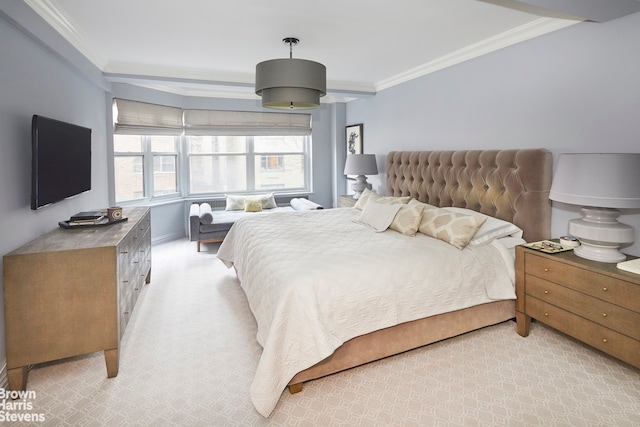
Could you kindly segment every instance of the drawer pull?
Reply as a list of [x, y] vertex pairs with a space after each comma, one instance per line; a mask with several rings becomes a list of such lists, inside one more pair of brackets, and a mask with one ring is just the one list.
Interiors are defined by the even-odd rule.
[[544, 268], [544, 272], [548, 272], [549, 270], [549, 268]]
[[607, 343], [609, 341], [605, 338], [603, 339], [602, 340], [603, 343]]
[[544, 290], [544, 294], [549, 294], [549, 291], [548, 290]]
[[550, 313], [546, 312], [543, 314], [547, 317], [550, 315], [548, 314]]
[[602, 290], [606, 292], [608, 289], [607, 287], [603, 287]]
[[602, 315], [603, 317], [607, 317], [607, 313], [603, 313]]

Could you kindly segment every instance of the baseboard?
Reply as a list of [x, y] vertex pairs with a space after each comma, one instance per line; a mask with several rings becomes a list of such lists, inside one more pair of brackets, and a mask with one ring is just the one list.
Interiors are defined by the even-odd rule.
[[185, 234], [184, 233], [176, 232], [177, 233], [172, 233], [161, 236], [157, 236], [153, 238], [152, 239], [152, 245], [154, 245], [168, 242], [184, 238]]

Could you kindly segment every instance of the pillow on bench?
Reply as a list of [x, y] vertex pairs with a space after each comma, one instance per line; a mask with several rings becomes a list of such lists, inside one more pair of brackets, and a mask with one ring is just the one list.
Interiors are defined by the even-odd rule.
[[265, 194], [245, 195], [225, 195], [226, 199], [226, 205], [225, 210], [245, 210], [247, 202], [260, 202], [262, 209], [270, 209], [278, 207], [275, 200], [274, 192]]
[[213, 217], [212, 210], [211, 206], [207, 203], [202, 203], [200, 206], [200, 212], [199, 216], [200, 218], [200, 222], [203, 224], [211, 224], [213, 221]]

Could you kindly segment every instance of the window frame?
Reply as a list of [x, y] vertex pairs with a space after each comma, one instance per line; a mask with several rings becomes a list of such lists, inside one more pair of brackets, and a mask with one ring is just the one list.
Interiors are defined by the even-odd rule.
[[[245, 194], [265, 192], [270, 190], [263, 188], [256, 188], [255, 164], [256, 160], [256, 156], [277, 156], [284, 157], [288, 155], [299, 155], [303, 157], [304, 170], [303, 179], [304, 183], [302, 187], [294, 187], [284, 188], [274, 191], [279, 194], [300, 193], [308, 193], [312, 192], [311, 171], [311, 166], [312, 140], [311, 135], [298, 135], [303, 139], [302, 150], [293, 152], [273, 151], [266, 152], [262, 151], [255, 151], [255, 136], [247, 135], [245, 141], [245, 151], [228, 152], [218, 153], [193, 153], [190, 151], [189, 136], [184, 136], [185, 144], [187, 172], [185, 175], [186, 183], [187, 197], [193, 198], [202, 197], [211, 197], [222, 196], [225, 194]], [[228, 191], [194, 192], [191, 189], [191, 158], [196, 157], [224, 157], [226, 156], [244, 156], [246, 169], [245, 174], [246, 186], [246, 190]]]
[[[182, 197], [181, 182], [181, 171], [182, 169], [180, 160], [181, 146], [181, 137], [170, 135], [121, 135], [124, 136], [136, 136], [140, 138], [141, 144], [141, 151], [117, 151], [115, 141], [120, 135], [114, 134], [114, 152], [113, 156], [114, 178], [114, 199], [117, 204], [132, 204], [138, 202], [145, 201], [149, 202], [167, 199], [174, 199]], [[117, 175], [115, 163], [117, 157], [127, 157], [142, 158], [142, 172], [133, 172], [136, 173], [142, 173], [143, 193], [142, 197], [124, 200], [118, 200], [117, 196], [116, 175]], [[155, 195], [154, 180], [155, 175], [154, 162], [155, 157], [166, 157], [170, 156], [175, 158], [175, 170], [174, 172], [176, 188], [174, 192], [159, 195]], [[175, 151], [153, 151], [152, 146], [152, 137], [163, 136], [174, 138]]]

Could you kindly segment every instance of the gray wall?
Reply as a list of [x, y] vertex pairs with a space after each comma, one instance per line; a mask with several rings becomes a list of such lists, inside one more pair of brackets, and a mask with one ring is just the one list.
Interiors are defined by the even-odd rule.
[[[0, 235], [0, 255], [4, 255], [46, 232], [56, 228], [58, 222], [79, 211], [107, 206], [107, 184], [105, 91], [90, 73], [82, 72], [46, 47], [34, 41], [28, 28], [17, 29], [14, 25], [10, 16], [0, 13]], [[34, 114], [41, 115], [87, 127], [92, 129], [92, 190], [66, 201], [33, 212], [30, 208], [31, 178], [31, 121]], [[4, 315], [0, 315], [0, 364], [4, 365], [5, 344], [4, 335]], [[59, 42], [53, 34], [45, 34], [54, 43]], [[36, 19], [29, 22], [37, 26], [44, 24]], [[23, 2], [11, 2], [26, 6]]]
[[[384, 192], [385, 154], [392, 150], [491, 149], [544, 147], [556, 154], [566, 152], [640, 152], [640, 12], [604, 23], [581, 23], [379, 92], [375, 97], [347, 104], [347, 124], [364, 123], [364, 152], [377, 154], [381, 175], [368, 178], [377, 190]], [[559, 236], [567, 233], [567, 220], [580, 216], [579, 208], [553, 202], [552, 235]], [[625, 211], [620, 220], [636, 228], [636, 243], [623, 251], [640, 257], [640, 210]]]

